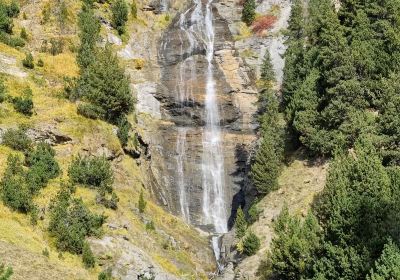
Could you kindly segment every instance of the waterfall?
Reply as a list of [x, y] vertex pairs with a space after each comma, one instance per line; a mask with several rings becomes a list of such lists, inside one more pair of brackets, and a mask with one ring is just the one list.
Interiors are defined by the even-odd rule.
[[190, 223], [189, 208], [186, 189], [186, 183], [184, 169], [184, 161], [186, 157], [186, 132], [187, 134], [186, 128], [180, 127], [178, 129], [178, 134], [176, 148], [177, 155], [176, 158], [178, 178], [178, 184], [179, 198], [181, 214], [183, 218], [186, 222]]
[[225, 201], [225, 194], [224, 185], [225, 181], [224, 170], [224, 160], [223, 151], [221, 145], [221, 132], [218, 102], [216, 97], [215, 82], [213, 71], [214, 41], [214, 32], [212, 14], [211, 0], [206, 4], [205, 26], [206, 44], [207, 72], [205, 104], [206, 125], [203, 131], [203, 137], [202, 141], [203, 147], [202, 163], [203, 187], [203, 213], [206, 224], [213, 224], [214, 228], [217, 233], [224, 233], [228, 231], [227, 224], [227, 217]]

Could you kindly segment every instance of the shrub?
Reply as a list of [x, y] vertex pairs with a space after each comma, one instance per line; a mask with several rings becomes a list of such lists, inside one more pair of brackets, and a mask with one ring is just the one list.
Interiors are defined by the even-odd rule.
[[49, 258], [50, 254], [48, 248], [46, 248], [42, 251], [42, 255], [48, 258]]
[[25, 129], [21, 128], [17, 129], [8, 129], [3, 135], [2, 140], [2, 144], [11, 148], [18, 151], [27, 152], [31, 149], [32, 145], [32, 142], [28, 137], [25, 132]]
[[12, 19], [9, 17], [8, 12], [8, 8], [3, 2], [1, 3], [0, 4], [0, 31], [5, 33], [9, 33], [9, 35], [12, 31], [13, 24], [12, 23]]
[[112, 23], [113, 27], [117, 29], [117, 30], [120, 35], [123, 34], [125, 29], [125, 25], [128, 19], [128, 7], [125, 1], [126, 0], [114, 0], [114, 1], [111, 7], [112, 15]]
[[35, 150], [34, 150], [27, 155], [26, 162], [30, 169], [27, 174], [28, 183], [33, 194], [37, 193], [40, 189], [45, 186], [50, 179], [57, 177], [60, 173], [60, 168], [57, 162], [54, 157], [55, 156], [55, 152], [49, 144], [45, 143], [39, 143]]
[[102, 192], [112, 193], [112, 185], [114, 180], [111, 165], [106, 159], [105, 157], [83, 157], [77, 156], [72, 162], [68, 170], [68, 174], [70, 178], [71, 184], [80, 184], [98, 189]]
[[139, 211], [140, 213], [144, 213], [146, 206], [147, 202], [144, 200], [143, 191], [141, 191], [139, 198], [138, 205]]
[[147, 228], [145, 229], [149, 231], [153, 231], [155, 230], [155, 226], [153, 221], [149, 221], [148, 223], [147, 221], [145, 228]]
[[40, 67], [44, 67], [44, 62], [40, 57], [39, 60], [37, 62], [37, 66]]
[[260, 241], [256, 234], [255, 234], [251, 231], [250, 231], [243, 240], [243, 253], [248, 256], [254, 255], [259, 249], [260, 247]]
[[10, 18], [14, 18], [18, 16], [20, 12], [20, 8], [18, 3], [16, 1], [12, 1], [8, 7], [7, 8], [7, 13]]
[[33, 107], [34, 105], [32, 99], [32, 91], [30, 88], [26, 88], [23, 93], [21, 97], [16, 97], [12, 100], [14, 108], [16, 111], [25, 115], [30, 116], [33, 114]]
[[43, 24], [47, 23], [50, 19], [51, 13], [51, 9], [50, 2], [48, 2], [43, 6], [42, 11], [42, 17], [41, 24]]
[[11, 267], [9, 267], [5, 268], [4, 264], [0, 264], [0, 280], [10, 280], [13, 273], [13, 271]]
[[254, 20], [253, 24], [252, 25], [252, 31], [257, 34], [261, 34], [264, 30], [270, 29], [275, 23], [277, 21], [277, 17], [273, 15], [265, 15]]
[[85, 237], [92, 236], [100, 236], [102, 232], [101, 229], [106, 217], [102, 215], [92, 214], [89, 210], [83, 203], [82, 199], [76, 199], [72, 198], [70, 188], [63, 185], [60, 191], [50, 204], [50, 220], [48, 229], [50, 233], [56, 240], [56, 247], [60, 250], [78, 254], [82, 253], [85, 241]]
[[93, 268], [95, 264], [95, 258], [89, 244], [86, 242], [85, 242], [82, 249], [82, 260], [86, 268]]
[[79, 104], [77, 108], [77, 112], [78, 114], [91, 119], [103, 119], [105, 115], [105, 111], [100, 107], [92, 104]]
[[49, 52], [54, 56], [59, 54], [63, 52], [64, 46], [64, 41], [62, 39], [58, 39], [52, 38], [50, 40], [50, 48]]
[[252, 24], [255, 18], [255, 9], [256, 7], [255, 0], [245, 0], [243, 7], [242, 16], [242, 21], [246, 23], [249, 27]]
[[103, 271], [98, 275], [98, 280], [112, 280], [112, 276], [111, 269], [107, 269]]
[[23, 12], [23, 16], [22, 14], [23, 20], [27, 20], [27, 16], [25, 12]]
[[1, 197], [5, 205], [13, 210], [18, 211], [24, 213], [28, 213], [32, 208], [32, 196], [26, 181], [21, 159], [15, 155], [10, 155], [7, 160], [7, 167], [4, 176], [0, 183], [1, 191]]
[[11, 36], [11, 35], [4, 32], [0, 32], [0, 41], [12, 47], [23, 47], [25, 46], [25, 42], [22, 38], [18, 37]]
[[247, 222], [245, 218], [245, 216], [241, 207], [239, 207], [236, 214], [235, 225], [235, 229], [236, 237], [240, 239], [245, 235], [247, 228]]
[[129, 138], [129, 133], [132, 127], [131, 125], [125, 116], [123, 117], [122, 117], [118, 123], [118, 127], [117, 136], [119, 138], [120, 142], [123, 147], [127, 145]]
[[258, 208], [256, 202], [253, 202], [248, 211], [249, 219], [249, 223], [251, 224], [255, 222], [259, 219], [259, 217], [262, 212], [262, 210]]
[[34, 62], [33, 55], [30, 53], [26, 53], [26, 57], [22, 61], [23, 66], [27, 68], [32, 69], [34, 68]]
[[28, 38], [28, 35], [26, 29], [23, 27], [20, 32], [20, 37], [25, 40], [29, 39]]
[[103, 205], [104, 207], [109, 208], [115, 210], [118, 208], [118, 203], [119, 199], [117, 195], [113, 192], [111, 195], [110, 199], [108, 199], [106, 198], [106, 194], [102, 191], [96, 198], [96, 202], [99, 204]]

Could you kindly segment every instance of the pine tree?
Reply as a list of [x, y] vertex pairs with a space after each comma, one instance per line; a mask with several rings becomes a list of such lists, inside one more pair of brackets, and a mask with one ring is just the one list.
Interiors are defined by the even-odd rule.
[[239, 239], [243, 238], [245, 236], [247, 228], [248, 225], [243, 211], [241, 207], [240, 206], [237, 210], [235, 222], [235, 229], [236, 237]]
[[112, 51], [111, 46], [106, 46], [105, 49], [99, 49], [96, 54], [95, 59], [92, 63], [90, 63], [79, 79], [77, 87], [77, 95], [92, 104], [101, 108], [105, 111], [105, 120], [116, 124], [124, 115], [133, 111], [134, 107], [134, 100], [130, 91], [129, 82], [124, 73], [124, 69], [119, 64], [118, 58]]
[[265, 83], [265, 87], [266, 87], [270, 88], [276, 80], [275, 78], [275, 74], [272, 63], [271, 62], [271, 58], [269, 50], [267, 49], [264, 56], [260, 71], [260, 76], [261, 80]]
[[143, 191], [141, 191], [139, 198], [138, 205], [139, 211], [140, 213], [144, 213], [147, 203], [144, 199]]
[[256, 5], [255, 0], [245, 0], [242, 13], [242, 21], [246, 23], [249, 27], [252, 24], [255, 18], [256, 13], [255, 12]]
[[384, 245], [384, 249], [380, 257], [375, 263], [375, 268], [371, 270], [371, 274], [367, 276], [367, 280], [377, 280], [396, 279], [400, 279], [400, 249], [391, 241]]

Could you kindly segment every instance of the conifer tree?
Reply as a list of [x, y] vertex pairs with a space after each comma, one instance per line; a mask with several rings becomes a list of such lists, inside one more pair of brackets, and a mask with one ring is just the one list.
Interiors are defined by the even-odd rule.
[[243, 7], [242, 16], [242, 21], [244, 22], [249, 26], [252, 24], [255, 18], [256, 13], [255, 12], [256, 5], [255, 0], [245, 0]]
[[243, 211], [241, 207], [240, 206], [237, 210], [235, 222], [235, 230], [236, 236], [239, 240], [240, 239], [245, 236], [247, 228], [248, 225]]

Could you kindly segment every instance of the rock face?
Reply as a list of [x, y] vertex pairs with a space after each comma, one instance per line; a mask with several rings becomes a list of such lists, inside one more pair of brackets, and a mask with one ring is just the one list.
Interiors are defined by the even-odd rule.
[[[137, 107], [141, 114], [138, 119], [145, 140], [149, 145], [150, 161], [148, 166], [149, 180], [155, 196], [172, 212], [183, 217], [192, 224], [213, 231], [213, 227], [206, 222], [203, 216], [202, 206], [204, 198], [204, 178], [203, 174], [204, 162], [204, 147], [203, 138], [207, 121], [206, 106], [206, 98], [209, 61], [206, 56], [209, 49], [202, 30], [198, 30], [199, 23], [193, 15], [196, 12], [205, 15], [207, 2], [203, 2], [202, 11], [195, 11], [197, 6], [192, 3], [188, 3], [188, 8], [176, 16], [171, 24], [161, 37], [158, 52], [158, 64], [160, 68], [160, 77], [156, 85], [147, 83], [134, 86], [139, 92], [138, 97], [142, 98]], [[211, 6], [213, 21], [214, 40], [212, 66], [216, 102], [218, 107], [223, 168], [225, 208], [229, 218], [233, 204], [236, 204], [242, 188], [242, 180], [248, 155], [248, 148], [255, 139], [255, 121], [253, 116], [256, 110], [257, 95], [248, 73], [249, 69], [238, 56], [234, 48], [234, 42], [226, 21], [218, 12], [213, 2]], [[186, 30], [196, 30], [191, 32]]]

